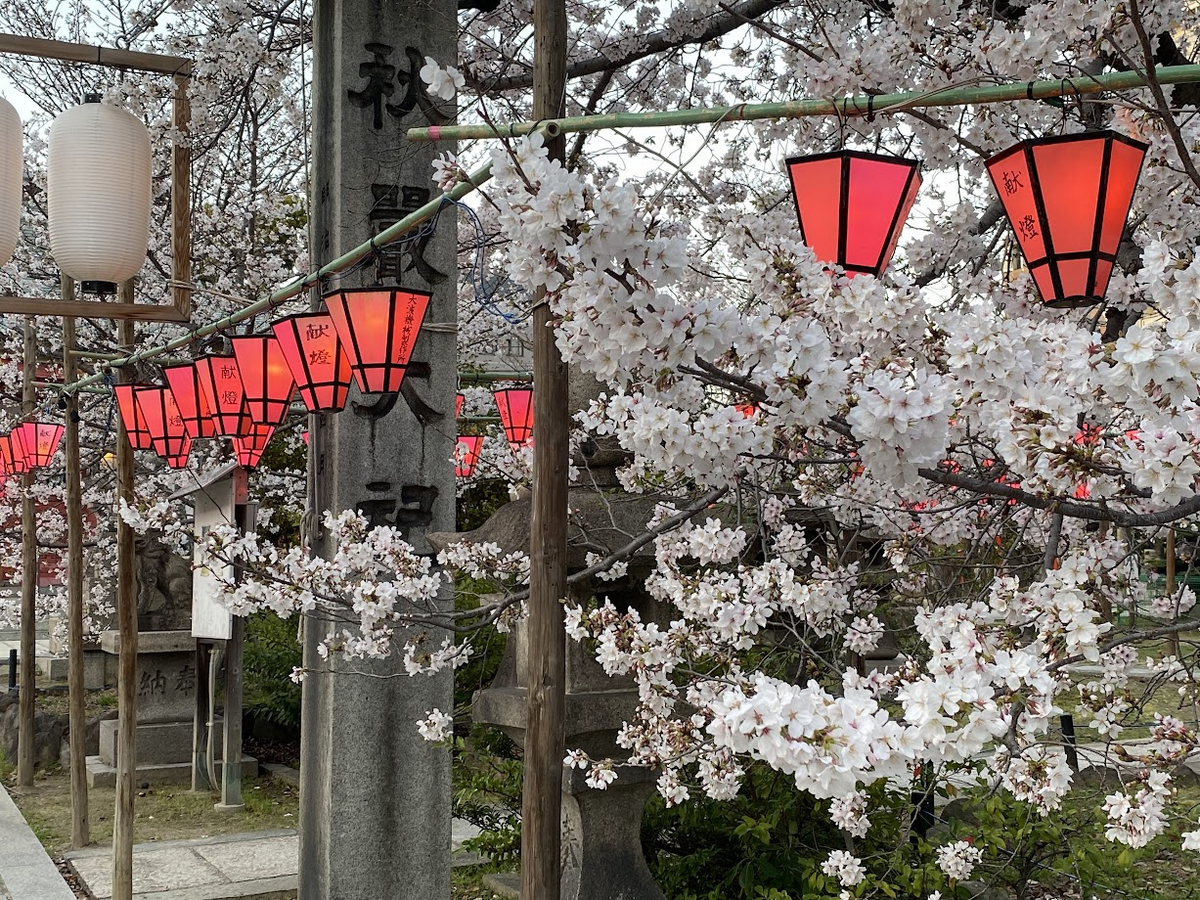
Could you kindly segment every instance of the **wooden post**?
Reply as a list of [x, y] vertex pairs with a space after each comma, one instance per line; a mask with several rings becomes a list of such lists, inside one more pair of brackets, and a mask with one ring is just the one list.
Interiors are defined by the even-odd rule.
[[[83, 630], [84, 613], [83, 592], [84, 573], [83, 562], [82, 479], [80, 456], [78, 394], [67, 394], [64, 426], [67, 538], [67, 592], [69, 728], [72, 828], [72, 847], [83, 848], [90, 842], [86, 766], [86, 729]], [[75, 319], [67, 316], [63, 321], [63, 353], [64, 383], [70, 383], [77, 378]], [[74, 281], [64, 273], [60, 278], [63, 300], [74, 299]]]
[[[118, 723], [112, 867], [112, 900], [132, 900], [133, 861], [132, 857], [135, 791], [137, 700], [136, 663], [138, 641], [137, 624], [137, 591], [134, 534], [131, 527], [118, 517], [117, 532], [117, 612], [119, 635]], [[122, 420], [118, 417], [116, 449], [118, 496], [133, 506], [134, 457]], [[118, 325], [119, 345], [131, 351], [135, 343], [134, 322], [123, 319]], [[119, 288], [121, 302], [133, 302], [133, 281], [126, 281]], [[120, 374], [121, 383], [131, 382], [134, 378], [123, 369]]]
[[[556, 347], [553, 319], [542, 290], [534, 298], [533, 326], [535, 435], [530, 544], [531, 576], [527, 626], [529, 645], [524, 683], [527, 697], [522, 808], [521, 897], [525, 900], [556, 900], [560, 897], [561, 809], [562, 774], [565, 749], [565, 637], [562, 601], [566, 595], [567, 474], [569, 419], [567, 370]], [[534, 74], [534, 118], [553, 119], [563, 113], [566, 67], [567, 23], [565, 0], [534, 0], [535, 69]], [[550, 159], [565, 159], [565, 142], [561, 136], [547, 141]]]
[[[1173, 598], [1176, 590], [1176, 533], [1174, 527], [1167, 530], [1165, 553], [1165, 593], [1168, 598]], [[1179, 656], [1178, 632], [1169, 635], [1167, 641], [1167, 648], [1170, 655]], [[1174, 617], [1174, 603], [1172, 603], [1172, 616]]]
[[210, 692], [209, 663], [213, 649], [210, 641], [198, 640], [196, 644], [195, 658], [196, 678], [196, 692], [194, 714], [192, 768], [191, 788], [193, 792], [209, 792], [215, 787], [209, 776], [207, 762], [212, 737], [208, 725], [212, 712], [210, 705]]
[[[230, 637], [226, 643], [225, 662], [225, 699], [224, 703], [221, 790], [221, 803], [215, 807], [226, 812], [243, 809], [241, 774], [243, 687], [243, 657], [245, 622], [243, 616], [233, 615], [231, 623]], [[251, 528], [251, 512], [246, 495], [246, 473], [242, 470], [235, 472], [235, 524], [240, 535], [246, 535]], [[235, 580], [240, 581], [242, 576], [240, 571], [235, 571]]]
[[[36, 511], [31, 489], [35, 477], [33, 472], [28, 471], [21, 476], [22, 496], [22, 570], [21, 593], [20, 670], [18, 745], [18, 785], [31, 786], [34, 780], [34, 732], [36, 677], [36, 598], [38, 582], [38, 571], [36, 547], [37, 534]], [[22, 410], [23, 416], [28, 417], [34, 412], [35, 401], [36, 337], [34, 319], [26, 316], [24, 327], [23, 379]]]
[[[191, 278], [190, 255], [191, 246], [190, 193], [191, 155], [190, 144], [178, 142], [172, 145], [171, 168], [171, 239], [172, 251], [173, 305], [186, 321], [191, 317]], [[173, 121], [177, 141], [190, 139], [190, 102], [188, 94], [188, 78], [177, 74], [174, 78]]]

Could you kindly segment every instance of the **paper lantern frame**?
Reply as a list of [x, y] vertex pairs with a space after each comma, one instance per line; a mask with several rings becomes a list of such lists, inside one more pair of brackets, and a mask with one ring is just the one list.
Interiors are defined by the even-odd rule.
[[200, 377], [194, 363], [163, 366], [163, 373], [184, 423], [187, 434], [194, 439], [210, 438], [218, 435], [206, 397], [200, 385]]
[[1148, 145], [1110, 130], [1049, 137], [1023, 141], [990, 158], [985, 164], [1000, 197], [1023, 259], [1046, 305], [1052, 308], [1072, 308], [1100, 303], [1109, 283]]
[[14, 442], [14, 459], [18, 443], [20, 447], [20, 454], [27, 471], [43, 468], [49, 465], [56, 451], [65, 427], [58, 424], [32, 421], [23, 423], [12, 430], [11, 434]]
[[314, 413], [340, 412], [345, 406], [353, 378], [348, 357], [342, 345], [331, 316], [326, 313], [308, 313], [288, 316], [271, 323], [273, 330], [307, 409]]
[[839, 266], [849, 276], [864, 273], [880, 276], [890, 261], [921, 183], [919, 163], [915, 160], [854, 150], [843, 150], [829, 153], [789, 158], [786, 162], [802, 238], [820, 261]]
[[23, 457], [21, 449], [16, 443], [11, 432], [0, 435], [0, 454], [6, 475], [19, 475], [25, 473], [28, 469]]
[[484, 436], [480, 435], [459, 435], [457, 438], [455, 454], [455, 476], [461, 478], [470, 477], [474, 474], [479, 457]]
[[276, 426], [254, 423], [246, 434], [232, 438], [232, 446], [239, 463], [243, 468], [252, 469], [258, 465], [276, 430]]
[[201, 392], [210, 410], [211, 421], [218, 435], [234, 437], [249, 433], [254, 424], [250, 416], [244, 389], [236, 359], [232, 356], [209, 354], [196, 359], [194, 364], [198, 374]]
[[229, 338], [240, 375], [249, 416], [254, 423], [278, 426], [286, 419], [296, 388], [296, 383], [280, 342], [274, 335], [244, 335]]
[[151, 435], [152, 448], [157, 455], [167, 460], [171, 468], [183, 468], [186, 464], [190, 451], [192, 440], [187, 431], [187, 427], [170, 387], [144, 386], [134, 390], [134, 397], [141, 411]]
[[493, 396], [507, 440], [515, 451], [528, 444], [533, 437], [534, 417], [533, 392], [532, 388], [508, 388], [494, 391]]
[[324, 296], [326, 307], [347, 355], [355, 379], [363, 394], [396, 393], [400, 388], [432, 296], [427, 292], [383, 287], [339, 290]]
[[125, 383], [115, 385], [113, 389], [129, 446], [134, 450], [153, 450], [153, 440], [149, 426], [140, 407], [136, 401], [135, 395], [138, 385]]

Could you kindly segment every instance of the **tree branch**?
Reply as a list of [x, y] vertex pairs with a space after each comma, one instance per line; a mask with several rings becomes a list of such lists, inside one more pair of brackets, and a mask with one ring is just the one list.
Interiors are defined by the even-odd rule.
[[[785, 4], [784, 0], [745, 0], [730, 8], [726, 14], [713, 17], [706, 28], [697, 35], [681, 40], [667, 28], [639, 38], [637, 47], [614, 59], [603, 54], [568, 65], [567, 79], [575, 79], [622, 67], [650, 56], [692, 44], [702, 44], [719, 38]], [[487, 84], [477, 83], [470, 86], [487, 93], [500, 92], [531, 88], [534, 74], [530, 73], [498, 79]]]

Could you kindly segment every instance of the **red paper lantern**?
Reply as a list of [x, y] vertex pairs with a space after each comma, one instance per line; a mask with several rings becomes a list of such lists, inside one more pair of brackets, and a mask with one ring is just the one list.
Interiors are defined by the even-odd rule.
[[241, 466], [247, 469], [252, 469], [257, 466], [275, 431], [275, 426], [263, 424], [252, 424], [248, 433], [232, 438], [233, 449]]
[[152, 448], [157, 455], [166, 459], [171, 468], [183, 468], [187, 462], [192, 440], [188, 434], [185, 423], [171, 389], [166, 387], [140, 387], [133, 394], [151, 435]]
[[12, 433], [15, 443], [19, 443], [23, 460], [28, 470], [31, 470], [48, 466], [57, 448], [64, 430], [63, 425], [37, 422], [26, 422], [13, 429]]
[[5, 472], [11, 475], [19, 475], [29, 470], [25, 463], [25, 457], [17, 441], [12, 432], [5, 434], [0, 434], [0, 457], [4, 457], [4, 464]]
[[465, 396], [461, 393], [456, 393], [455, 407], [456, 413], [456, 419], [461, 418], [465, 400]]
[[339, 338], [330, 315], [323, 313], [290, 315], [273, 323], [272, 327], [292, 376], [299, 388], [301, 397], [310, 412], [337, 412], [343, 409], [347, 400], [352, 377], [349, 360]]
[[803, 239], [819, 260], [837, 265], [849, 275], [868, 273], [879, 276], [889, 263], [921, 182], [918, 161], [851, 150], [788, 159], [787, 163]]
[[1027, 266], [1047, 307], [1071, 308], [1100, 302], [1106, 291], [1139, 176], [1147, 145], [1109, 130], [1031, 140], [1016, 145], [988, 160], [986, 166], [999, 194]]
[[493, 395], [507, 439], [514, 451], [528, 444], [532, 436], [533, 426], [533, 390], [529, 388], [512, 388], [494, 391]]
[[163, 372], [184, 424], [187, 434], [194, 439], [214, 437], [218, 435], [207, 400], [201, 388], [199, 374], [194, 364], [181, 364], [163, 367]]
[[273, 336], [250, 335], [232, 337], [230, 341], [237, 364], [250, 417], [257, 424], [280, 425], [287, 416], [296, 385], [280, 342]]
[[431, 297], [429, 293], [385, 288], [368, 288], [337, 291], [324, 297], [328, 310], [348, 358], [357, 383], [363, 393], [392, 393], [399, 390]]
[[135, 384], [119, 384], [114, 386], [114, 393], [116, 397], [121, 418], [130, 448], [134, 450], [145, 450], [152, 449], [152, 437], [142, 412], [135, 400]]
[[457, 477], [471, 477], [475, 470], [484, 436], [474, 435], [459, 435], [457, 439], [455, 458], [455, 473]]
[[199, 377], [201, 392], [211, 412], [211, 419], [217, 434], [232, 437], [248, 433], [254, 424], [250, 416], [243, 385], [236, 359], [231, 356], [209, 354], [198, 358], [194, 364]]
[[6, 473], [15, 475], [27, 472], [27, 467], [21, 450], [11, 433], [0, 435], [0, 456], [3, 460], [3, 465]]

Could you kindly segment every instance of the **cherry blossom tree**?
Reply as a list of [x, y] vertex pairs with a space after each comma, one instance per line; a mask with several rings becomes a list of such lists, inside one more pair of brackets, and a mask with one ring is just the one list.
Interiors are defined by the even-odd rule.
[[[740, 124], [640, 136], [632, 131], [571, 139], [567, 165], [549, 162], [538, 137], [464, 146], [429, 175], [444, 190], [486, 156], [495, 178], [477, 194], [463, 268], [485, 247], [487, 274], [529, 292], [546, 289], [564, 359], [599, 386], [577, 417], [576, 447], [594, 443], [621, 451], [620, 486], [651, 511], [625, 545], [593, 547], [593, 564], [570, 578], [590, 595], [567, 605], [568, 628], [610, 673], [633, 676], [641, 703], [619, 737], [632, 762], [655, 768], [667, 803], [736, 796], [748, 766], [769, 765], [820, 801], [849, 844], [823, 863], [843, 897], [878, 889], [878, 862], [853, 852], [889, 803], [907, 803], [915, 785], [977, 784], [1002, 791], [1040, 817], [1060, 816], [1075, 776], [1058, 716], [1070, 708], [1101, 738], [1093, 755], [1120, 770], [1102, 803], [1109, 840], [1140, 848], [1167, 829], [1174, 769], [1196, 753], [1194, 645], [1162, 637], [1196, 630], [1191, 589], [1147, 597], [1141, 569], [1156, 540], [1200, 514], [1200, 257], [1197, 88], [1156, 85], [1143, 90], [1075, 98]], [[1187, 1], [968, 3], [948, 0], [570, 4], [569, 115], [1048, 80], [1187, 61], [1195, 40]], [[303, 111], [288, 86], [304, 82], [305, 10], [292, 5], [190, 2], [123, 39], [213, 60], [198, 82], [199, 128], [211, 127], [212, 216], [210, 316], [305, 265], [289, 197], [303, 196]], [[370, 529], [355, 512], [320, 509], [339, 549], [328, 559], [216, 529], [207, 550], [255, 573], [228, 593], [234, 609], [336, 616], [346, 625], [324, 648], [354, 658], [400, 652], [414, 677], [470, 658], [472, 630], [519, 621], [529, 559], [491, 544], [462, 542], [440, 554], [438, 571], [390, 528]], [[1150, 145], [1117, 266], [1104, 303], [1071, 311], [1047, 309], [1022, 264], [983, 162], [1019, 139], [1108, 127]], [[782, 158], [847, 146], [919, 157], [926, 183], [887, 275], [850, 277], [816, 258], [798, 235]], [[458, 97], [462, 120], [525, 118], [532, 79], [530, 5], [490, 2], [463, 9], [459, 59], [427, 60], [421, 76], [433, 94]], [[480, 607], [446, 617], [434, 601], [444, 581], [465, 578], [490, 585]], [[939, 846], [933, 862], [950, 886], [971, 876], [983, 852], [964, 840]], [[474, 283], [463, 288], [463, 346], [486, 329], [515, 327], [477, 311], [490, 297]], [[639, 568], [652, 615], [611, 602], [604, 581]], [[1147, 687], [1181, 698], [1136, 744], [1120, 734], [1146, 717]], [[613, 760], [568, 755], [599, 789], [618, 778]], [[166, 527], [171, 509], [125, 510], [141, 527]], [[866, 659], [887, 639], [905, 651], [886, 669]], [[432, 740], [446, 735], [448, 715], [437, 709], [418, 727]], [[426, 623], [428, 636], [393, 646], [394, 628]], [[120, 85], [149, 115], [156, 98]], [[1200, 848], [1200, 823], [1189, 824], [1182, 846]], [[582, 453], [573, 462], [579, 486], [589, 484]], [[231, 145], [218, 123], [242, 126]], [[258, 105], [231, 96], [262, 90]]]

